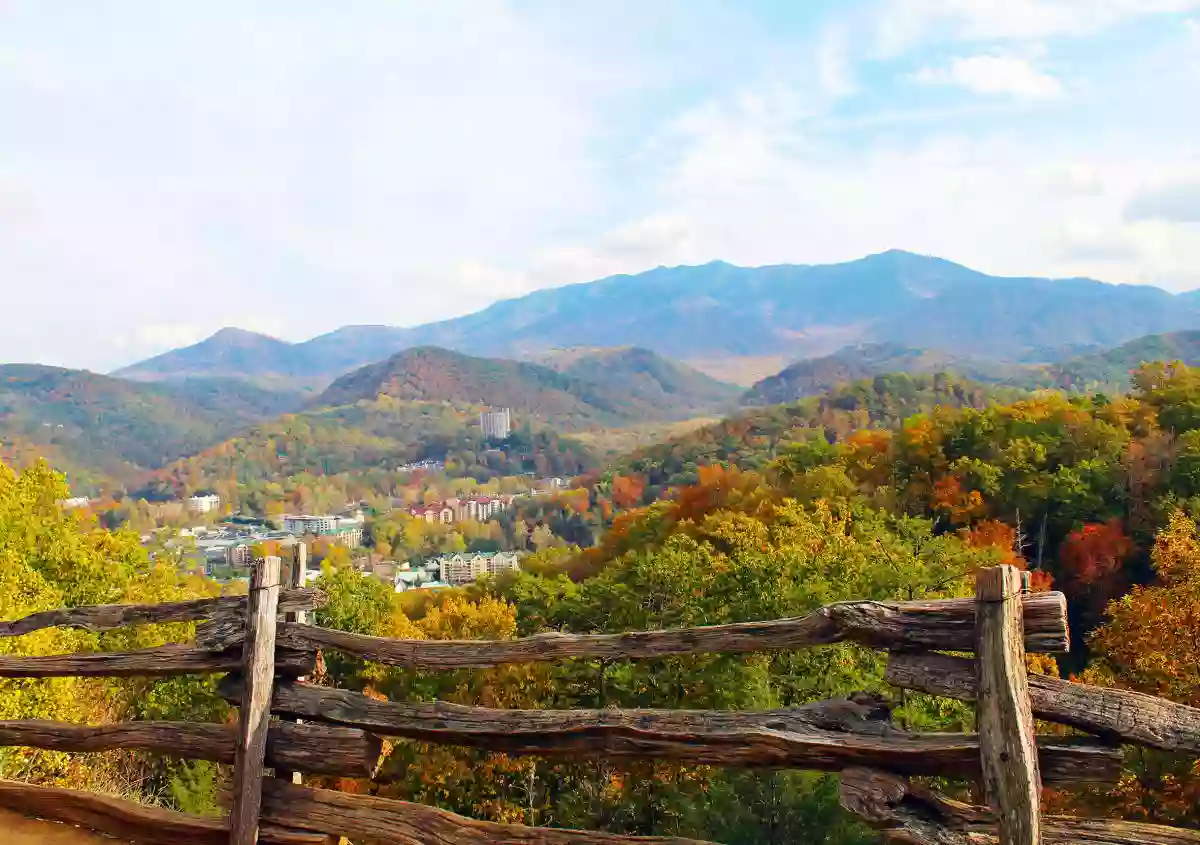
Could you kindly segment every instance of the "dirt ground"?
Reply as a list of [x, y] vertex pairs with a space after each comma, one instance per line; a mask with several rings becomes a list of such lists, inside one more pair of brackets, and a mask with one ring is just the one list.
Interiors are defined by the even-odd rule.
[[34, 820], [0, 809], [0, 842], [4, 845], [119, 845], [119, 841], [63, 824]]

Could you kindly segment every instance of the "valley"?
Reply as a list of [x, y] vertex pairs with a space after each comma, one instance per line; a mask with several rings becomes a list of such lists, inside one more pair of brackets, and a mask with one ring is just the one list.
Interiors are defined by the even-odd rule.
[[[602, 633], [798, 616], [831, 601], [954, 597], [970, 593], [972, 573], [1001, 561], [1029, 571], [1033, 589], [1066, 593], [1073, 648], [1038, 668], [1200, 705], [1190, 629], [1200, 554], [1200, 488], [1195, 481], [1200, 412], [1200, 335], [1185, 308], [1160, 321], [1137, 311], [1054, 339], [1036, 327], [981, 344], [936, 323], [963, 285], [979, 294], [995, 282], [951, 263], [892, 253], [830, 268], [766, 268], [760, 279], [727, 265], [712, 269], [711, 289], [804, 290], [790, 311], [733, 309], [719, 330], [701, 306], [687, 319], [661, 311], [698, 268], [652, 273], [646, 304], [629, 305], [627, 278], [553, 293], [554, 307], [524, 312], [546, 335], [532, 344], [504, 302], [496, 306], [512, 345], [486, 340], [495, 313], [475, 315], [467, 350], [450, 324], [416, 330], [345, 329], [300, 345], [232, 330], [108, 375], [34, 365], [0, 366], [0, 549], [0, 597], [6, 618], [65, 603], [178, 599], [241, 592], [252, 559], [307, 549], [310, 582], [330, 596], [316, 623], [371, 636], [442, 639], [506, 638], [543, 632]], [[430, 765], [447, 776], [432, 786], [413, 765], [414, 747], [394, 745], [378, 778], [341, 784], [477, 815], [545, 812], [566, 823], [592, 828], [623, 807], [648, 815], [672, 801], [691, 814], [669, 829], [735, 842], [756, 834], [780, 805], [799, 839], [821, 832], [831, 845], [866, 845], [871, 834], [837, 807], [832, 776], [789, 772], [757, 773], [650, 763], [600, 770], [585, 762], [501, 758], [480, 750], [435, 748]], [[466, 680], [329, 658], [321, 681], [383, 698], [526, 707], [780, 708], [882, 686], [881, 663], [842, 643], [816, 652], [556, 668], [498, 667]], [[228, 719], [229, 706], [191, 680], [79, 682], [69, 692], [8, 688], [12, 709], [27, 717]], [[212, 812], [226, 775], [219, 765], [154, 757], [83, 764], [43, 755], [22, 763], [39, 780], [69, 777], [98, 790], [116, 773], [166, 785], [166, 806]], [[1158, 823], [1200, 823], [1189, 804], [1172, 803], [1176, 783], [1199, 789], [1187, 764], [1165, 756], [1136, 788], [1059, 791], [1054, 800], [1071, 812], [1110, 813], [1132, 805]], [[120, 649], [162, 641], [153, 625], [131, 640], [64, 632], [30, 650]], [[895, 706], [904, 722], [932, 731], [958, 729], [970, 712], [910, 699]], [[887, 315], [865, 319], [874, 297], [891, 297], [889, 308], [927, 308], [935, 323], [916, 346]], [[561, 345], [567, 329], [548, 329], [585, 299], [591, 325], [568, 324], [573, 338], [608, 338], [614, 345]], [[1062, 282], [1064, 297], [1143, 297], [1098, 283]], [[633, 775], [659, 783], [653, 796], [628, 786]], [[611, 297], [627, 299], [619, 320], [605, 310]], [[1152, 634], [1158, 613], [1184, 621]], [[1138, 661], [1169, 667], [1170, 686]], [[751, 381], [749, 362], [775, 370]], [[635, 829], [665, 830], [647, 815]], [[1147, 326], [1180, 330], [1138, 335]]]

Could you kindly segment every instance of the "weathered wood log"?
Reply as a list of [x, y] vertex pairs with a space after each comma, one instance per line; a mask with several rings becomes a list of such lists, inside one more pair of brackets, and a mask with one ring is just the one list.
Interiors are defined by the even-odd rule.
[[257, 842], [262, 794], [263, 769], [267, 745], [275, 660], [275, 634], [278, 600], [281, 587], [281, 561], [279, 557], [270, 556], [255, 560], [252, 566], [246, 614], [246, 635], [243, 648], [242, 695], [239, 708], [238, 733], [233, 776], [233, 799], [230, 811], [230, 845], [253, 845]]
[[[1152, 696], [1126, 690], [1093, 686], [1045, 675], [1029, 674], [1028, 681], [1033, 714], [1038, 718], [1071, 726], [1109, 739], [1164, 750], [1200, 754], [1200, 710]], [[965, 701], [975, 701], [977, 690], [976, 665], [971, 659], [936, 653], [897, 653], [890, 654], [885, 679], [894, 686]]]
[[378, 766], [382, 753], [382, 742], [379, 737], [360, 729], [319, 724], [281, 722], [269, 726], [265, 765], [276, 769], [314, 774], [358, 778], [370, 778]]
[[[286, 579], [286, 586], [290, 588], [298, 588], [303, 587], [306, 581], [307, 563], [308, 559], [306, 542], [299, 542], [293, 545], [290, 565]], [[301, 611], [285, 613], [284, 621], [304, 624], [308, 623], [308, 613]], [[284, 773], [296, 784], [303, 783], [302, 773], [297, 770]], [[306, 678], [300, 678], [297, 680], [306, 680]]]
[[[300, 649], [327, 648], [382, 663], [434, 670], [493, 667], [500, 664], [559, 660], [567, 658], [641, 659], [700, 652], [736, 653], [796, 648], [848, 641], [883, 649], [919, 648], [970, 651], [974, 649], [975, 600], [969, 598], [910, 602], [848, 602], [825, 606], [804, 617], [693, 628], [613, 634], [573, 634], [547, 633], [509, 641], [453, 641], [386, 639], [291, 623], [281, 624], [277, 636], [279, 644]], [[1030, 651], [1067, 651], [1069, 641], [1064, 598], [1061, 593], [1034, 594], [1025, 604], [1026, 648]], [[209, 631], [206, 647], [228, 647], [241, 635], [237, 630]]]
[[[70, 676], [93, 677], [155, 677], [190, 674], [220, 673], [237, 670], [241, 664], [241, 648], [216, 652], [185, 645], [172, 644], [138, 651], [106, 653], [102, 652], [41, 656], [0, 656], [0, 677], [40, 678]], [[280, 649], [276, 657], [276, 670], [285, 675], [294, 676], [311, 674], [315, 666], [315, 652]]]
[[981, 569], [976, 578], [978, 691], [977, 714], [984, 788], [989, 804], [998, 811], [1000, 845], [1041, 845], [1040, 822], [1040, 801], [1041, 781], [1038, 765], [1038, 747], [1029, 695], [1022, 623], [1022, 576], [1016, 567], [1006, 565]]
[[[882, 831], [887, 841], [915, 845], [997, 845], [996, 816], [990, 810], [949, 800], [933, 792], [912, 788], [903, 777], [871, 770], [853, 769], [842, 772], [840, 792], [842, 806]], [[1200, 845], [1200, 832], [1151, 824], [1103, 819], [1088, 819], [1060, 816], [1045, 816], [1040, 820], [1043, 845]]]
[[[181, 722], [132, 722], [103, 725], [86, 725], [34, 720], [0, 721], [0, 746], [21, 746], [76, 753], [98, 752], [115, 748], [137, 749], [172, 757], [209, 760], [227, 764], [234, 763], [238, 732], [234, 725]], [[352, 777], [369, 777], [375, 771], [381, 751], [381, 739], [358, 729], [326, 725], [283, 723], [270, 726], [266, 759], [267, 765], [312, 773]]]
[[[224, 845], [228, 840], [228, 825], [225, 819], [189, 815], [148, 806], [94, 793], [59, 788], [41, 787], [16, 782], [0, 781], [0, 806], [28, 816], [80, 826], [124, 841], [147, 845]], [[328, 833], [283, 829], [272, 825], [263, 828], [258, 841], [264, 845], [328, 845]]]
[[[520, 754], [672, 759], [697, 764], [756, 767], [800, 768], [835, 771], [851, 766], [869, 766], [915, 774], [977, 776], [980, 771], [978, 736], [962, 734], [908, 734], [885, 724], [863, 725], [874, 720], [861, 709], [855, 715], [846, 701], [814, 703], [803, 708], [763, 712], [618, 710], [500, 710], [435, 702], [425, 703], [379, 701], [355, 692], [295, 683], [278, 684], [272, 707], [277, 713], [349, 725], [385, 735]], [[1117, 749], [1091, 742], [1047, 739], [1041, 747], [1048, 782], [1116, 781], [1122, 757]]]
[[[242, 596], [227, 596], [172, 603], [82, 606], [38, 612], [14, 621], [0, 622], [0, 637], [12, 637], [51, 627], [66, 627], [97, 632], [129, 626], [197, 621], [207, 619], [224, 611], [230, 611], [240, 616], [244, 615], [246, 598]], [[326, 597], [316, 588], [286, 590], [280, 597], [280, 612], [295, 612], [322, 606]]]
[[358, 842], [360, 838], [383, 845], [514, 845], [635, 845], [639, 843], [665, 845], [705, 845], [694, 840], [671, 837], [642, 837], [564, 829], [531, 827], [474, 820], [431, 806], [375, 797], [300, 786], [281, 779], [269, 779], [264, 782], [263, 820], [279, 824], [285, 823], [350, 838]]

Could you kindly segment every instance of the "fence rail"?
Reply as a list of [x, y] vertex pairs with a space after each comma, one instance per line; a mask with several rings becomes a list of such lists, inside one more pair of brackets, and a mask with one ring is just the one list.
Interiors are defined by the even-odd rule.
[[[235, 765], [230, 815], [224, 819], [202, 819], [80, 792], [0, 782], [0, 805], [35, 816], [78, 824], [135, 842], [316, 843], [341, 835], [406, 845], [435, 841], [474, 843], [683, 843], [687, 841], [480, 822], [420, 804], [309, 788], [282, 777], [264, 777], [264, 765], [276, 771], [366, 778], [377, 775], [384, 735], [523, 755], [658, 759], [708, 765], [810, 769], [842, 772], [842, 803], [897, 842], [939, 844], [996, 842], [1007, 845], [1066, 842], [1200, 844], [1200, 833], [1151, 825], [1041, 816], [1038, 805], [1040, 783], [1115, 782], [1122, 758], [1116, 741], [1200, 754], [1200, 711], [1149, 696], [1026, 674], [1025, 652], [1067, 650], [1069, 640], [1064, 597], [1059, 593], [1026, 594], [1011, 566], [980, 572], [976, 598], [909, 602], [846, 602], [823, 607], [804, 617], [672, 630], [593, 635], [545, 634], [509, 641], [426, 641], [367, 637], [303, 624], [304, 614], [324, 602], [319, 591], [282, 585], [300, 583], [296, 566], [285, 580], [278, 557], [256, 561], [249, 595], [161, 605], [110, 605], [43, 612], [0, 625], [0, 636], [16, 636], [56, 625], [95, 630], [168, 622], [198, 622], [195, 643], [131, 652], [0, 658], [0, 677], [119, 676], [227, 673], [218, 691], [239, 705], [238, 725], [148, 722], [93, 726], [34, 721], [0, 722], [0, 743], [82, 753], [128, 747]], [[504, 710], [429, 702], [394, 702], [307, 683], [321, 649], [413, 669], [450, 670], [576, 658], [643, 659], [702, 652], [740, 653], [804, 647], [848, 641], [890, 651], [885, 679], [894, 686], [977, 703], [979, 734], [912, 734], [893, 725], [885, 699], [869, 694], [762, 712], [676, 710]], [[983, 781], [988, 808], [968, 807], [911, 786], [906, 778], [918, 775], [959, 776]], [[1093, 737], [1034, 736], [1034, 716], [1080, 729]], [[976, 652], [973, 659], [938, 652]]]

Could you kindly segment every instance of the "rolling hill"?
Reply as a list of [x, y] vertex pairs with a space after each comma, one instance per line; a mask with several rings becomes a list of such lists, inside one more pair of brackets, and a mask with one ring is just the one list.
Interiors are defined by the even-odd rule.
[[608, 396], [620, 398], [627, 397], [631, 405], [630, 412], [645, 417], [648, 409], [664, 409], [669, 416], [690, 416], [721, 411], [735, 406], [741, 391], [738, 387], [716, 379], [680, 362], [665, 358], [647, 349], [635, 347], [556, 350], [543, 356], [539, 362], [581, 382], [594, 384]]
[[[1117, 345], [1147, 334], [1200, 328], [1200, 296], [1174, 295], [1155, 287], [1110, 284], [1088, 279], [1005, 278], [986, 275], [946, 260], [895, 250], [839, 264], [739, 267], [723, 262], [652, 270], [544, 290], [500, 302], [467, 316], [411, 328], [348, 326], [296, 345], [228, 329], [201, 343], [117, 371], [122, 377], [158, 380], [196, 374], [285, 379], [320, 384], [363, 364], [384, 359], [407, 347], [433, 345], [475, 355], [537, 360], [551, 350], [572, 347], [640, 347], [715, 371], [755, 373], [758, 378], [778, 369], [779, 361], [824, 355], [853, 343], [886, 342], [993, 360], [1029, 360], [1045, 348]], [[732, 360], [745, 361], [744, 367], [728, 368]]]
[[141, 384], [83, 371], [36, 365], [13, 364], [0, 366], [0, 441], [11, 459], [21, 464], [35, 454], [44, 454], [83, 486], [94, 485], [101, 476], [124, 482], [133, 480], [142, 470], [157, 467], [218, 442], [244, 427], [298, 407], [304, 399], [298, 394], [259, 388], [239, 380], [190, 378], [168, 385]]
[[616, 461], [615, 471], [641, 473], [650, 485], [658, 487], [695, 483], [700, 466], [719, 463], [748, 470], [763, 471], [790, 448], [800, 443], [816, 444], [817, 450], [862, 428], [895, 425], [910, 416], [941, 406], [982, 408], [995, 401], [1005, 402], [1029, 395], [1026, 391], [998, 385], [983, 385], [945, 373], [918, 374], [891, 373], [838, 385], [817, 395], [786, 404], [746, 408], [722, 420], [640, 448]]
[[1044, 367], [990, 361], [955, 355], [937, 350], [910, 347], [895, 343], [849, 345], [830, 355], [800, 361], [758, 382], [741, 396], [742, 404], [750, 406], [782, 404], [825, 393], [841, 385], [887, 373], [928, 374], [951, 372], [979, 383], [1029, 383], [1037, 373], [1044, 373]]
[[1143, 362], [1179, 360], [1190, 366], [1200, 365], [1200, 331], [1184, 331], [1165, 334], [1148, 335], [1111, 349], [1070, 358], [1050, 368], [1056, 385], [1065, 389], [1088, 389], [1121, 391], [1128, 389], [1130, 385], [1129, 374]]
[[339, 377], [320, 395], [316, 404], [326, 406], [347, 405], [384, 396], [404, 401], [434, 402], [511, 408], [519, 417], [534, 418], [566, 430], [627, 423], [681, 418], [732, 405], [738, 390], [645, 350], [616, 350], [588, 351], [559, 358], [560, 369], [525, 362], [479, 358], [435, 347], [416, 347]]

